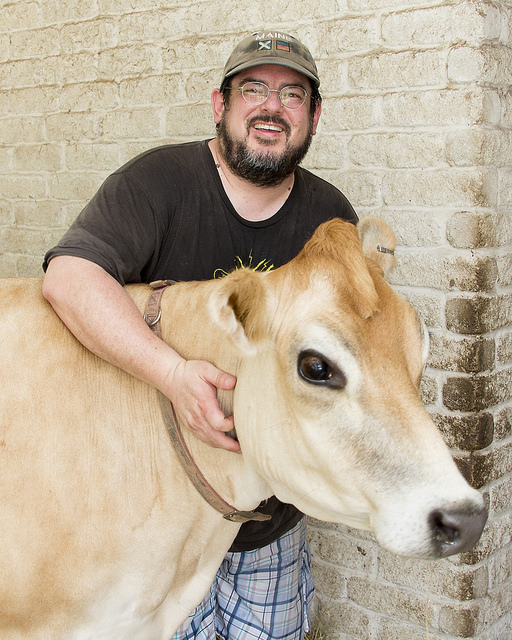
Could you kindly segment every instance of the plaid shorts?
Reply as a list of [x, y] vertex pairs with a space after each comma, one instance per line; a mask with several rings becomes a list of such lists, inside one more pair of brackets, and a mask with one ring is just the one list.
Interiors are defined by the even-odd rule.
[[301, 640], [309, 628], [308, 609], [313, 597], [313, 585], [310, 554], [306, 540], [306, 518], [302, 519], [294, 528], [269, 545], [253, 551], [227, 554], [217, 574], [215, 581], [206, 597], [177, 631], [171, 640], [215, 640], [216, 634], [225, 640]]

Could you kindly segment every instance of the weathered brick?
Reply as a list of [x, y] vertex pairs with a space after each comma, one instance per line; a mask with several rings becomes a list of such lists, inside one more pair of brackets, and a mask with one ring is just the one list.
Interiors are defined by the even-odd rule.
[[64, 227], [64, 222], [61, 203], [55, 200], [39, 200], [35, 203], [32, 199], [22, 202], [16, 202], [13, 207], [14, 213], [14, 219], [17, 226], [22, 227], [39, 227], [43, 230], [56, 227], [60, 228]]
[[367, 96], [349, 96], [345, 97], [338, 97], [330, 99], [323, 108], [322, 115], [323, 129], [333, 132], [348, 131], [356, 129], [366, 129], [377, 124], [377, 114], [375, 111], [375, 103], [373, 99]]
[[102, 132], [105, 140], [119, 140], [125, 138], [159, 138], [162, 134], [162, 110], [151, 108], [143, 108], [139, 109], [123, 109], [109, 112], [103, 115], [101, 122]]
[[100, 137], [102, 132], [101, 125], [101, 114], [88, 111], [81, 113], [58, 113], [47, 116], [45, 120], [46, 126], [46, 136], [49, 142], [67, 141], [66, 142], [94, 140]]
[[13, 224], [14, 220], [14, 213], [12, 203], [2, 199], [0, 199], [0, 226], [8, 226]]
[[327, 171], [314, 171], [319, 175], [338, 188], [345, 194], [350, 194], [350, 198], [361, 207], [374, 207], [379, 205], [381, 201], [380, 194], [380, 184], [379, 177], [372, 172], [357, 172], [345, 170], [337, 171]]
[[0, 88], [9, 89], [55, 85], [59, 82], [59, 67], [60, 69], [59, 57], [52, 58], [19, 60], [11, 62], [7, 62], [0, 65]]
[[486, 375], [462, 377], [449, 377], [443, 388], [443, 401], [447, 409], [461, 411], [482, 411], [512, 399], [512, 369], [505, 369]]
[[507, 334], [501, 335], [497, 338], [496, 351], [496, 355], [497, 363], [501, 365], [508, 364], [512, 363], [512, 333], [510, 332], [505, 333]]
[[378, 549], [376, 544], [353, 539], [336, 530], [322, 530], [316, 529], [309, 532], [309, 540], [311, 548], [323, 561], [337, 566], [362, 571], [366, 574], [372, 573], [377, 561], [376, 558]]
[[462, 83], [476, 82], [481, 79], [486, 67], [485, 57], [481, 50], [465, 46], [461, 46], [450, 51], [448, 58], [448, 77], [450, 81]]
[[319, 637], [324, 637], [328, 640], [372, 640], [370, 621], [372, 615], [370, 611], [365, 611], [351, 602], [346, 600], [341, 602], [328, 599], [320, 603], [318, 625], [322, 635]]
[[444, 151], [445, 145], [444, 138], [441, 134], [433, 133], [412, 133], [399, 134], [394, 133], [354, 135], [349, 142], [348, 149], [351, 161], [356, 165], [365, 166], [384, 166], [392, 168], [399, 168], [432, 167], [445, 164]]
[[78, 143], [66, 145], [64, 149], [64, 160], [65, 168], [71, 171], [86, 171], [90, 170], [98, 172], [112, 173], [117, 168], [121, 165], [121, 158], [118, 144], [113, 142], [106, 143], [98, 142], [93, 142], [89, 143]]
[[49, 193], [50, 197], [61, 200], [68, 201], [72, 200], [85, 202], [93, 196], [103, 180], [103, 176], [95, 172], [82, 172], [61, 172], [52, 174], [49, 178], [48, 183]]
[[17, 147], [14, 152], [14, 168], [21, 171], [37, 171], [41, 172], [50, 171], [57, 171], [62, 168], [61, 149], [59, 145], [53, 144], [39, 144], [35, 145], [31, 144]]
[[494, 246], [496, 239], [495, 221], [492, 215], [484, 212], [470, 211], [461, 211], [455, 213], [449, 218], [446, 231], [448, 239], [452, 246], [459, 248], [466, 248], [470, 249]]
[[438, 634], [432, 627], [428, 618], [422, 625], [411, 625], [397, 620], [396, 617], [382, 617], [379, 619], [378, 634], [378, 640], [424, 640], [428, 637], [428, 640], [451, 640], [444, 634]]
[[36, 199], [42, 199], [47, 196], [46, 189], [46, 179], [40, 175], [35, 175], [25, 174], [21, 175], [13, 174], [4, 174], [0, 173], [0, 193], [4, 199], [24, 199], [28, 197]]
[[492, 413], [480, 412], [478, 413], [468, 413], [464, 415], [452, 414], [433, 413], [432, 416], [440, 430], [446, 443], [450, 448], [465, 451], [471, 451], [484, 449], [492, 443], [495, 431]]
[[388, 43], [395, 45], [410, 46], [410, 42], [422, 45], [446, 43], [452, 46], [461, 42], [474, 42], [480, 44], [481, 38], [490, 33], [499, 33], [499, 12], [492, 7], [488, 7], [487, 16], [480, 6], [468, 2], [455, 5], [440, 6], [425, 8], [413, 8], [409, 11], [402, 11], [390, 14], [383, 19], [382, 28], [383, 39]]
[[15, 31], [11, 34], [10, 42], [12, 59], [20, 59], [36, 57], [39, 58], [44, 58], [57, 55], [60, 51], [60, 46], [59, 31], [54, 28], [44, 28], [40, 29]]
[[38, 3], [34, 1], [28, 1], [18, 0], [18, 2], [10, 4], [3, 2], [2, 11], [2, 19], [0, 23], [0, 32], [11, 33], [19, 29], [21, 24], [26, 29], [33, 29], [42, 27], [45, 23], [39, 7]]
[[382, 98], [382, 116], [383, 124], [395, 127], [410, 126], [444, 126], [473, 125], [496, 120], [499, 107], [495, 100], [490, 100], [488, 94], [481, 89], [450, 89], [442, 90], [395, 92], [385, 94]]
[[511, 435], [512, 431], [512, 406], [502, 408], [496, 412], [495, 419], [495, 435], [496, 439], [501, 440]]
[[437, 333], [431, 333], [429, 362], [429, 366], [448, 371], [457, 371], [467, 373], [477, 373], [491, 370], [495, 363], [495, 341], [491, 338], [472, 337], [468, 338], [452, 337]]
[[19, 117], [11, 117], [0, 119], [0, 138], [4, 144], [11, 144], [32, 143], [42, 141], [44, 136], [44, 122], [43, 118], [35, 115], [33, 116], [28, 115]]
[[98, 54], [98, 74], [101, 79], [110, 80], [119, 80], [123, 78], [137, 76], [141, 74], [151, 74], [163, 71], [162, 70], [161, 50], [158, 46], [142, 45], [134, 45], [102, 51]]
[[118, 40], [118, 24], [116, 20], [103, 18], [81, 22], [73, 22], [62, 26], [60, 30], [60, 42], [64, 53], [68, 54], [77, 53], [81, 51], [96, 51], [116, 47]]
[[56, 24], [73, 21], [84, 20], [97, 17], [99, 9], [97, 0], [81, 0], [73, 2], [62, 2], [59, 0], [45, 0], [41, 8], [42, 18], [45, 24]]
[[315, 588], [318, 594], [322, 594], [330, 600], [328, 601], [346, 599], [346, 578], [343, 571], [340, 567], [324, 561], [323, 557], [313, 546], [312, 551], [314, 559], [312, 566], [312, 571], [315, 584]]
[[348, 76], [351, 87], [358, 89], [380, 89], [437, 85], [446, 81], [446, 61], [444, 53], [434, 50], [428, 51], [415, 51], [368, 54], [363, 57], [349, 60], [348, 69]]
[[441, 607], [439, 618], [441, 630], [449, 633], [461, 638], [471, 638], [476, 637], [482, 627], [482, 620], [483, 616], [481, 607], [479, 603], [471, 603], [462, 607], [459, 605], [445, 605]]
[[396, 557], [395, 555], [381, 551], [379, 555], [379, 579], [398, 586], [409, 588], [428, 596], [448, 598], [459, 601], [469, 601], [485, 596], [488, 589], [488, 572], [486, 565], [470, 566], [464, 565], [456, 566], [445, 560], [437, 561], [434, 567], [430, 561]]
[[407, 170], [387, 171], [383, 178], [383, 194], [384, 204], [390, 207], [424, 207], [454, 207], [491, 206], [496, 203], [496, 176], [488, 171], [481, 171], [477, 169], [454, 169], [448, 173], [444, 170], [438, 169], [429, 171], [415, 170]]
[[18, 115], [50, 113], [58, 110], [59, 101], [61, 94], [56, 92], [55, 87], [44, 86], [13, 90], [9, 96], [9, 113]]
[[492, 257], [485, 256], [481, 257], [470, 254], [460, 255], [454, 254], [445, 250], [433, 251], [420, 249], [412, 251], [397, 251], [397, 266], [393, 274], [393, 280], [405, 281], [415, 285], [450, 291], [454, 290], [475, 292], [493, 290], [495, 285], [497, 276], [496, 260]]
[[408, 589], [367, 579], [361, 577], [351, 576], [348, 580], [348, 598], [364, 609], [381, 612], [387, 615], [397, 617], [405, 621], [420, 624], [424, 623], [426, 611], [430, 620], [433, 616], [432, 607], [427, 594], [418, 593]]
[[[124, 80], [120, 82], [119, 87], [120, 100], [122, 104], [129, 106], [136, 106], [143, 105], [158, 104], [163, 101], [168, 105], [173, 105], [182, 104], [187, 102], [187, 91], [185, 85], [186, 73], [169, 73], [163, 76], [152, 76], [145, 78], [139, 78]], [[199, 97], [201, 102], [205, 102], [209, 97], [212, 85], [210, 85], [210, 90]]]
[[92, 82], [81, 82], [65, 85], [60, 92], [59, 97], [61, 112], [72, 111], [79, 112], [72, 116], [74, 120], [80, 120], [87, 112], [92, 111], [110, 110], [119, 107], [120, 102], [119, 97], [119, 89], [116, 83], [108, 81], [96, 81]]
[[[490, 508], [492, 513], [503, 513], [508, 511], [512, 502], [512, 478], [510, 474], [506, 476], [498, 479], [489, 489]], [[506, 576], [500, 580], [502, 582], [510, 577], [512, 573], [512, 563], [507, 563], [506, 572]], [[509, 553], [512, 554], [512, 548]], [[496, 566], [493, 570], [496, 571]]]
[[491, 297], [486, 297], [482, 295], [476, 295], [469, 298], [450, 298], [446, 304], [446, 322], [448, 330], [463, 334], [481, 334], [507, 326], [512, 323], [512, 295], [503, 295]]
[[57, 231], [50, 231], [46, 230], [42, 233], [38, 230], [22, 228], [7, 228], [1, 234], [1, 240], [2, 246], [6, 252], [20, 254], [43, 255], [49, 248], [57, 243], [61, 236], [61, 233]]

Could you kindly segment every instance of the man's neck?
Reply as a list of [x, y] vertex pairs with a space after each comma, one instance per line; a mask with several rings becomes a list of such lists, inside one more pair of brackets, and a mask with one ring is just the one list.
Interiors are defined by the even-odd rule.
[[213, 156], [222, 183], [225, 191], [234, 208], [241, 217], [250, 221], [259, 221], [268, 219], [280, 210], [286, 201], [292, 189], [294, 182], [294, 173], [278, 185], [270, 187], [264, 187], [256, 185], [238, 176], [232, 172], [222, 156], [217, 139], [213, 139], [209, 143], [210, 150]]

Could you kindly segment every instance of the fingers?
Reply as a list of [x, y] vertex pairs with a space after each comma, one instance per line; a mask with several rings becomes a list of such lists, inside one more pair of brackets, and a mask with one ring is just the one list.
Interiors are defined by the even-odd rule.
[[178, 364], [172, 378], [170, 391], [163, 391], [172, 401], [176, 411], [186, 426], [200, 439], [208, 445], [234, 452], [240, 452], [240, 444], [225, 433], [234, 429], [234, 420], [232, 416], [226, 417], [218, 405], [217, 396], [217, 389], [228, 390], [233, 389], [236, 383], [236, 378], [230, 374], [219, 369], [209, 363], [202, 361], [182, 361]]

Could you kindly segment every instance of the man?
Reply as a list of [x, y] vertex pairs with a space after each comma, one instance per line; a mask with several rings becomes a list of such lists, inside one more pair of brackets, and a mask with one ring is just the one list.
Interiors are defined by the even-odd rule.
[[[298, 166], [305, 155], [316, 131], [321, 109], [317, 69], [311, 54], [298, 40], [286, 34], [267, 32], [248, 36], [235, 48], [225, 67], [220, 89], [214, 89], [211, 99], [218, 137], [207, 141], [162, 147], [143, 153], [109, 177], [60, 242], [46, 255], [43, 293], [72, 332], [89, 350], [161, 390], [173, 403], [178, 414], [193, 432], [209, 445], [239, 453], [239, 444], [226, 434], [234, 427], [232, 416], [224, 416], [216, 401], [216, 389], [232, 390], [236, 378], [204, 361], [186, 361], [159, 339], [149, 329], [121, 285], [130, 282], [148, 282], [158, 279], [188, 280], [211, 279], [240, 265], [268, 269], [293, 259], [320, 223], [334, 217], [357, 220], [351, 205], [337, 189]], [[295, 508], [272, 499], [262, 508], [272, 515], [270, 522], [253, 522], [243, 525], [206, 599], [176, 634], [175, 639], [214, 638], [217, 632], [222, 638], [300, 639], [308, 628], [307, 607], [313, 594], [303, 516]]]

